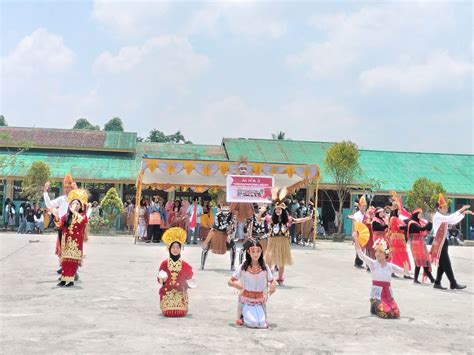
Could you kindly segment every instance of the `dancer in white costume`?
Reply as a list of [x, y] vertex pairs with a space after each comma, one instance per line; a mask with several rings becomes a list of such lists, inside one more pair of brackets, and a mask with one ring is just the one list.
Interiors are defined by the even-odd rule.
[[245, 325], [252, 328], [268, 328], [266, 310], [267, 292], [269, 296], [275, 292], [275, 286], [271, 270], [264, 262], [262, 247], [257, 240], [249, 239], [244, 242], [245, 254], [245, 260], [238, 268], [228, 282], [228, 285], [239, 290], [238, 311], [236, 325]]

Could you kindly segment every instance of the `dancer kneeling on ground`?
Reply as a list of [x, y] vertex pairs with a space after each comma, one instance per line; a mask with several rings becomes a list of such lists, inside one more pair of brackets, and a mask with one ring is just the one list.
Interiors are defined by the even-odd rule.
[[271, 270], [264, 262], [262, 247], [258, 241], [251, 239], [244, 241], [245, 256], [245, 260], [238, 268], [228, 282], [228, 285], [239, 290], [238, 309], [236, 324], [241, 325], [245, 325], [252, 328], [268, 328], [266, 312], [267, 291], [269, 296], [275, 292], [275, 287]]
[[391, 275], [395, 272], [401, 274], [408, 271], [408, 265], [406, 262], [404, 269], [401, 268], [391, 263], [387, 262], [389, 255], [389, 250], [387, 244], [384, 239], [379, 239], [374, 242], [374, 248], [376, 260], [372, 259], [363, 253], [359, 243], [358, 238], [354, 238], [357, 254], [370, 268], [372, 279], [372, 288], [370, 298], [371, 307], [369, 312], [382, 318], [389, 318], [394, 319], [400, 317], [400, 312], [396, 303], [392, 296], [391, 283]]
[[162, 285], [159, 292], [160, 296], [160, 307], [164, 316], [171, 317], [181, 317], [186, 315], [188, 311], [188, 298], [187, 289], [193, 285], [192, 278], [193, 274], [192, 267], [187, 263], [181, 259], [181, 249], [186, 240], [187, 234], [184, 229], [177, 227], [167, 229], [162, 238], [166, 245], [169, 251], [169, 258], [165, 260], [161, 263], [157, 280]]

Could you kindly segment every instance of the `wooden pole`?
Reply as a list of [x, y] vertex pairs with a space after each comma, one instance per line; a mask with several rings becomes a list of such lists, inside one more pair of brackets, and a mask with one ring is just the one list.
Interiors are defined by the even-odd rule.
[[142, 188], [142, 179], [144, 171], [140, 170], [137, 177], [136, 186], [136, 202], [135, 207], [134, 226], [133, 230], [134, 244], [138, 243], [137, 242], [138, 234], [138, 227], [139, 219], [140, 207]]
[[314, 218], [314, 222], [313, 241], [313, 249], [315, 249], [315, 245], [317, 233], [318, 213], [318, 209], [317, 211], [318, 205], [318, 196], [319, 182], [320, 176], [319, 165], [318, 167], [318, 171], [316, 179], [316, 185], [315, 192], [314, 205], [315, 203], [314, 210], [315, 215]]

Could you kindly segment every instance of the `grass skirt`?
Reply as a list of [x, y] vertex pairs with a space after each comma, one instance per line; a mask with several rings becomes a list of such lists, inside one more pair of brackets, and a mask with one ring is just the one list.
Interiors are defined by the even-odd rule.
[[227, 250], [227, 233], [223, 231], [223, 232], [212, 229], [211, 229], [208, 234], [203, 246], [204, 247], [208, 245], [212, 253], [217, 254], [225, 254]]
[[292, 265], [293, 263], [291, 252], [290, 243], [289, 239], [286, 237], [269, 237], [268, 242], [264, 258], [267, 265], [276, 265], [280, 267], [283, 267], [287, 265]]

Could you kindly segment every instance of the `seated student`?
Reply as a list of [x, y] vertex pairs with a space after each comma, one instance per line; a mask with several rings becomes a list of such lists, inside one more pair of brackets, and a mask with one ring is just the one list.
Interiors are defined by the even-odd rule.
[[44, 217], [43, 212], [40, 208], [35, 215], [34, 213], [34, 218], [35, 230], [37, 230], [40, 234], [44, 233]]

